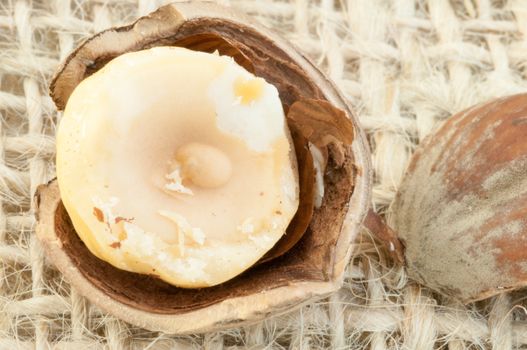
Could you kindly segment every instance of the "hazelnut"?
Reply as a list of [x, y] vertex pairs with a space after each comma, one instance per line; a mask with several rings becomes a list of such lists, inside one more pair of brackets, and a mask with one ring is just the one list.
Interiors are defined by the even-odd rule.
[[394, 227], [405, 246], [405, 258], [410, 277], [440, 293], [453, 297], [465, 303], [481, 300], [500, 293], [527, 285], [527, 94], [502, 98], [470, 108], [451, 117], [434, 133], [424, 140], [415, 152], [392, 207]]
[[[261, 123], [275, 126], [251, 131], [239, 119], [219, 118], [216, 124], [223, 132], [245, 140], [245, 144], [230, 148], [212, 138], [182, 140], [180, 135], [161, 159], [165, 164], [165, 171], [153, 175], [153, 182], [164, 191], [154, 190], [167, 198], [185, 201], [206, 193], [221, 192], [224, 187], [243, 188], [239, 183], [260, 179], [268, 184], [262, 188], [250, 188], [251, 194], [236, 193], [235, 198], [241, 211], [253, 210], [266, 211], [264, 227], [271, 217], [280, 218], [272, 236], [272, 242], [230, 272], [221, 271], [225, 264], [218, 263], [213, 281], [186, 284], [193, 277], [173, 279], [175, 275], [154, 269], [151, 261], [138, 259], [108, 259], [108, 254], [126, 251], [124, 242], [136, 233], [135, 226], [141, 218], [119, 216], [118, 206], [124, 202], [111, 196], [95, 199], [98, 205], [83, 207], [82, 215], [115, 234], [116, 241], [101, 247], [88, 227], [68, 200], [73, 197], [79, 204], [95, 200], [81, 195], [82, 185], [69, 184], [67, 193], [54, 181], [40, 187], [37, 196], [39, 222], [36, 230], [50, 258], [76, 289], [104, 310], [141, 327], [173, 333], [201, 332], [247, 324], [325, 296], [339, 288], [351, 253], [351, 244], [369, 207], [371, 170], [364, 136], [357, 124], [350, 108], [331, 82], [289, 44], [275, 34], [235, 11], [208, 2], [168, 4], [131, 25], [102, 32], [85, 41], [63, 63], [51, 84], [51, 95], [59, 110], [70, 106], [70, 100], [82, 95], [82, 86], [111, 69], [115, 62], [153, 49], [159, 53], [191, 50], [217, 54], [220, 59], [229, 56], [248, 73], [234, 80], [228, 92], [241, 97], [235, 104], [214, 91], [210, 96], [224, 110], [251, 108], [267, 90], [277, 89], [280, 105], [266, 103]], [[204, 229], [205, 221], [190, 220], [179, 211], [155, 207], [155, 219], [171, 227], [173, 233], [163, 241], [172, 248], [173, 256], [184, 255], [193, 247], [197, 251], [205, 245], [212, 231]], [[237, 152], [251, 156], [260, 153], [281, 165], [282, 172], [264, 171], [253, 179], [239, 177]], [[236, 224], [236, 230], [246, 234], [258, 229], [261, 224], [255, 215], [244, 215]], [[140, 202], [154, 191], [134, 192], [138, 188], [129, 183], [118, 192], [132, 199], [126, 205]], [[96, 154], [111, 155], [115, 149], [110, 146], [110, 152], [87, 151], [98, 162], [103, 161]], [[137, 100], [129, 99], [130, 109], [136, 111], [143, 102], [139, 95]], [[99, 137], [100, 144], [106, 143], [112, 127]], [[108, 165], [123, 161], [115, 158], [107, 157]], [[157, 121], [137, 129], [156, 128]], [[151, 136], [169, 135], [175, 128]], [[130, 87], [115, 80], [111, 86]], [[126, 152], [129, 161], [133, 161], [134, 152]], [[284, 180], [283, 186], [276, 186], [276, 179]], [[141, 163], [136, 162], [143, 169], [152, 169]], [[126, 261], [128, 266], [118, 266], [120, 261]], [[256, 167], [253, 172], [258, 174], [263, 168]], [[204, 108], [196, 99], [195, 107]], [[251, 268], [238, 274], [259, 259]], [[142, 142], [133, 149], [140, 151]], [[88, 98], [87, 103], [94, 104], [93, 98]], [[275, 118], [276, 113], [282, 113], [282, 118]], [[269, 200], [276, 206], [264, 205]], [[100, 120], [105, 116], [89, 116]]]

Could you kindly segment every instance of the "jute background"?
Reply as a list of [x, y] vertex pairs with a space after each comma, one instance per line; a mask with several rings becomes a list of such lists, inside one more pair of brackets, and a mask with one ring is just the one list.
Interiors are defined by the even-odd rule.
[[[60, 60], [85, 36], [113, 25], [127, 22], [167, 2], [155, 0], [0, 0], [0, 260], [0, 349], [111, 349], [262, 348], [447, 349], [527, 349], [526, 293], [519, 292], [464, 307], [434, 295], [408, 280], [403, 270], [395, 268], [385, 259], [366, 232], [359, 238], [344, 288], [332, 297], [288, 314], [251, 327], [210, 334], [176, 337], [138, 329], [102, 313], [83, 299], [46, 260], [33, 232], [34, 223], [32, 195], [39, 184], [53, 177], [54, 132], [59, 118], [46, 91], [50, 76]], [[298, 1], [226, 0], [222, 3], [244, 10], [287, 37], [324, 69], [352, 102], [370, 138], [375, 170], [374, 204], [379, 211], [389, 213], [389, 206], [413, 149], [437, 124], [456, 111], [493, 97], [527, 90], [527, 1], [456, 0], [342, 0]]]

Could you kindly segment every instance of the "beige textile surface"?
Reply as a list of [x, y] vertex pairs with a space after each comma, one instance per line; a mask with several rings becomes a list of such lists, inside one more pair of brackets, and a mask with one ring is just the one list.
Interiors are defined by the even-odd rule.
[[[527, 348], [526, 292], [506, 295], [465, 307], [438, 297], [408, 281], [403, 270], [392, 267], [365, 232], [360, 238], [343, 289], [331, 297], [291, 313], [251, 327], [209, 334], [177, 337], [141, 330], [104, 314], [83, 299], [46, 260], [33, 232], [35, 222], [31, 197], [38, 185], [53, 177], [54, 133], [58, 118], [46, 89], [50, 75], [60, 61], [85, 36], [115, 24], [125, 23], [167, 2], [152, 0], [0, 0], [0, 261], [0, 349], [163, 349], [199, 347], [218, 349], [233, 347], [266, 348], [445, 349], [492, 349]], [[399, 183], [412, 150], [436, 125], [454, 112], [489, 98], [527, 90], [527, 1], [456, 0], [340, 0], [298, 1], [224, 0], [225, 4], [244, 10], [265, 24], [284, 34], [328, 73], [352, 102], [370, 138], [375, 171], [374, 204], [379, 211], [387, 211]]]

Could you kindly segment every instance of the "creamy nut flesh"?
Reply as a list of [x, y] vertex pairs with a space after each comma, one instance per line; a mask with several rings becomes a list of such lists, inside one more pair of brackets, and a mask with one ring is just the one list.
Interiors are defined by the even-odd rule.
[[152, 274], [174, 285], [191, 288], [216, 285], [236, 276], [259, 260], [283, 235], [298, 206], [298, 184], [295, 159], [281, 103], [276, 88], [245, 70], [228, 57], [171, 47], [159, 47], [123, 55], [109, 62], [105, 67], [79, 84], [69, 99], [57, 135], [57, 175], [63, 202], [80, 237], [93, 254], [119, 268], [134, 272]]

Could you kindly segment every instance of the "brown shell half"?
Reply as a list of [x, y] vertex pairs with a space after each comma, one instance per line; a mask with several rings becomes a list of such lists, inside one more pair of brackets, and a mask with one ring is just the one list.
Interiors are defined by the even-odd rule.
[[285, 254], [300, 240], [307, 231], [315, 210], [315, 174], [314, 161], [309, 148], [309, 142], [317, 147], [323, 155], [324, 161], [322, 168], [326, 169], [327, 164], [330, 153], [335, 166], [339, 167], [343, 166], [347, 155], [346, 147], [352, 144], [354, 135], [354, 127], [352, 121], [348, 119], [344, 111], [335, 107], [325, 100], [303, 99], [293, 103], [287, 114], [287, 120], [294, 144], [298, 167], [299, 186], [300, 190], [299, 199], [299, 207], [285, 234], [275, 245], [260, 261], [265, 262]]
[[414, 155], [393, 206], [395, 228], [406, 247], [406, 259], [409, 275], [419, 282], [439, 292], [455, 297], [466, 303], [483, 299], [502, 292], [527, 285], [527, 93], [504, 98], [473, 107], [452, 117], [435, 133], [424, 141]]
[[[51, 85], [51, 94], [59, 109], [63, 108], [75, 86], [87, 76], [99, 69], [111, 59], [126, 52], [157, 46], [195, 43], [193, 37], [203, 38], [220, 37], [218, 49], [225, 48], [238, 59], [251, 64], [255, 74], [263, 77], [277, 87], [286, 111], [296, 101], [303, 99], [320, 100], [342, 110], [351, 121], [354, 135], [351, 145], [341, 149], [344, 155], [343, 159], [330, 148], [325, 177], [325, 194], [321, 208], [314, 211], [309, 227], [298, 243], [284, 255], [253, 267], [241, 275], [219, 286], [201, 289], [183, 289], [167, 284], [153, 277], [119, 270], [91, 254], [76, 234], [62, 203], [56, 182], [41, 186], [36, 197], [39, 217], [37, 234], [43, 242], [49, 257], [76, 289], [101, 308], [131, 323], [148, 329], [174, 333], [192, 333], [237, 326], [259, 320], [273, 314], [284, 312], [304, 302], [324, 296], [340, 287], [351, 252], [351, 243], [357, 232], [369, 205], [371, 173], [369, 163], [369, 156], [364, 137], [351, 110], [332, 83], [293, 47], [278, 36], [241, 14], [214, 4], [205, 2], [170, 4], [126, 27], [110, 29], [91, 37], [72, 53], [59, 70]], [[205, 47], [211, 51], [211, 40], [206, 39]]]

